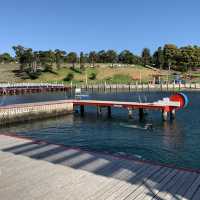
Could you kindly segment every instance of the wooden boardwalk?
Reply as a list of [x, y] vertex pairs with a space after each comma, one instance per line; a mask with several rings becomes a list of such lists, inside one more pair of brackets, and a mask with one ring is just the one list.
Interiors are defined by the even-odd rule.
[[43, 142], [38, 142], [20, 138], [3, 135], [0, 135], [0, 199], [3, 200], [46, 200], [55, 200], [59, 199], [64, 200], [115, 200], [131, 200], [135, 199], [142, 200], [149, 200], [153, 199], [162, 200], [182, 200], [180, 199], [196, 200], [200, 200], [200, 174], [196, 172], [176, 169], [135, 161], [120, 158], [107, 155], [83, 151]]

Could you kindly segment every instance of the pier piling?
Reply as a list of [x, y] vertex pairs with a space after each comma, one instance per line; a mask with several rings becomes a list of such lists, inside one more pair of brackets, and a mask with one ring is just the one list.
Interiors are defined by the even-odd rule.
[[97, 116], [100, 116], [102, 113], [102, 108], [99, 106], [97, 106]]
[[167, 121], [168, 117], [168, 112], [164, 110], [162, 112], [162, 117], [163, 121]]
[[170, 118], [171, 120], [175, 119], [176, 112], [174, 108], [170, 113]]
[[80, 110], [81, 116], [84, 116], [84, 106], [82, 105], [80, 105]]
[[130, 119], [133, 118], [133, 113], [132, 109], [128, 108], [128, 116]]
[[141, 121], [144, 117], [144, 112], [143, 108], [139, 108], [139, 118]]
[[111, 118], [111, 106], [108, 106], [107, 109], [108, 114], [108, 118]]

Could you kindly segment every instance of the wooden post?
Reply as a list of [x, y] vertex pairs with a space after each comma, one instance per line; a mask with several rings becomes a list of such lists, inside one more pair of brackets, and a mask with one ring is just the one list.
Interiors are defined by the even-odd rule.
[[163, 110], [162, 113], [162, 117], [163, 121], [167, 121], [168, 117], [168, 115], [167, 111]]
[[139, 108], [139, 118], [141, 121], [144, 117], [144, 112], [143, 108]]
[[133, 114], [132, 116], [133, 113], [131, 108], [128, 108], [128, 116], [130, 119], [133, 118]]
[[97, 106], [97, 116], [98, 116], [102, 114], [102, 110], [100, 106]]
[[84, 105], [80, 105], [80, 110], [81, 116], [84, 116]]
[[108, 117], [111, 118], [111, 106], [108, 106], [107, 109], [108, 113]]

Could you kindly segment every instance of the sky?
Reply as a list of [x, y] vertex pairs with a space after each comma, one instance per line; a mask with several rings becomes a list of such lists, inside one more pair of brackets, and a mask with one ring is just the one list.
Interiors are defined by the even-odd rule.
[[144, 47], [149, 48], [152, 52], [157, 48], [167, 43], [172, 43], [178, 46], [195, 45], [200, 45], [200, 11], [199, 13], [200, 4], [200, 0], [31, 0], [0, 0], [0, 53], [7, 52], [13, 53], [12, 46], [21, 44], [20, 45], [38, 50], [61, 49], [66, 51], [87, 52], [94, 50], [98, 51], [104, 49], [114, 49], [120, 52], [126, 48], [139, 55]]

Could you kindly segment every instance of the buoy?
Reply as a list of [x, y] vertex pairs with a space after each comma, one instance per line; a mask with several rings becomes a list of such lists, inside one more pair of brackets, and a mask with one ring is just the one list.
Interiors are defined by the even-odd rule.
[[170, 101], [180, 102], [180, 107], [176, 109], [179, 109], [186, 108], [189, 102], [189, 100], [187, 96], [183, 93], [178, 93], [176, 94], [175, 94], [171, 96], [170, 97]]

